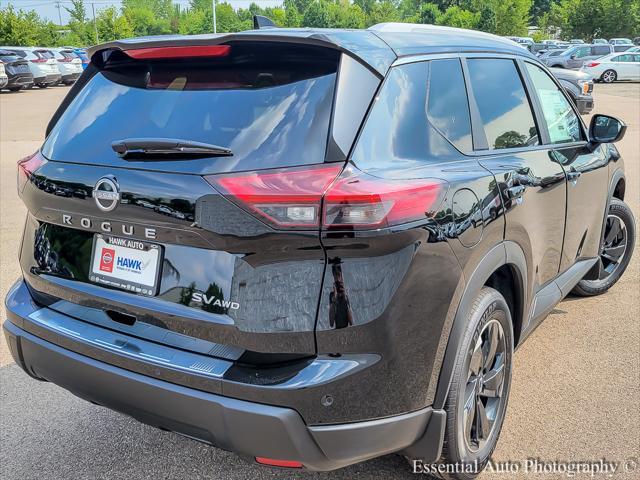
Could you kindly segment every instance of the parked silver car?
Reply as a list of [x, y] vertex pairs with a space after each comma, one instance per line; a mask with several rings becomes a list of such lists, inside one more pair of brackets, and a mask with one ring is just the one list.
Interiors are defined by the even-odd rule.
[[614, 47], [610, 44], [606, 45], [602, 44], [593, 44], [589, 45], [579, 45], [571, 47], [559, 54], [544, 58], [540, 57], [548, 67], [562, 68], [577, 69], [581, 68], [584, 63], [614, 52]]

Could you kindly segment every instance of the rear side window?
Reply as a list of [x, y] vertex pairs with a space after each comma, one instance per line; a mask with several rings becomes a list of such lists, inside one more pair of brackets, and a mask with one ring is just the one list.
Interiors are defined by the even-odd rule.
[[564, 143], [580, 141], [582, 136], [581, 131], [580, 121], [568, 101], [564, 95], [548, 75], [542, 69], [537, 66], [527, 62], [526, 67], [533, 83], [537, 95], [540, 101], [541, 106], [546, 123], [551, 143]]
[[598, 45], [592, 47], [592, 55], [606, 55], [610, 53], [611, 51], [609, 46], [605, 45]]
[[493, 149], [499, 149], [531, 146], [539, 144], [538, 134], [533, 115], [523, 84], [513, 61], [506, 59], [469, 59], [468, 64], [470, 79], [489, 146]]
[[325, 48], [279, 44], [248, 44], [232, 45], [230, 54], [225, 57], [144, 61], [132, 60], [120, 52], [113, 52], [106, 66], [89, 81], [73, 100], [58, 121], [45, 142], [42, 152], [48, 159], [83, 163], [116, 157], [110, 146], [113, 141], [129, 138], [172, 138], [208, 143], [231, 149], [233, 155], [227, 168], [237, 170], [320, 163], [324, 161], [339, 53]]
[[364, 170], [373, 169], [392, 169], [401, 166], [405, 168], [418, 167], [428, 163], [438, 163], [459, 159], [461, 155], [442, 134], [435, 129], [427, 118], [427, 88], [430, 62], [418, 62], [399, 66], [391, 69], [371, 110], [353, 153], [352, 157], [358, 167]]
[[467, 152], [472, 150], [471, 124], [467, 94], [461, 65], [459, 59], [445, 59], [430, 61], [429, 91], [427, 102], [427, 112], [429, 120], [447, 139], [463, 152]]

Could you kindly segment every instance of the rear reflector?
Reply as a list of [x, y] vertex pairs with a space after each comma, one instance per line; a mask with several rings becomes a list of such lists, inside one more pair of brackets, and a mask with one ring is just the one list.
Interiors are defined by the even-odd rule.
[[168, 59], [194, 57], [220, 57], [229, 55], [232, 46], [226, 45], [210, 45], [208, 46], [187, 46], [157, 47], [126, 50], [125, 53], [129, 56], [135, 59]]
[[436, 179], [392, 180], [374, 177], [349, 166], [342, 172], [342, 164], [325, 164], [312, 167], [280, 169], [236, 174], [206, 176], [206, 180], [228, 199], [277, 229], [316, 229], [321, 227], [333, 230], [360, 230], [377, 229], [430, 218], [440, 203], [446, 191], [444, 182]]
[[47, 162], [46, 158], [41, 155], [39, 151], [22, 159], [17, 162], [18, 166], [18, 172], [17, 183], [18, 193], [21, 194], [27, 182], [33, 174], [36, 171]]
[[256, 462], [265, 465], [280, 467], [289, 468], [302, 468], [303, 466], [302, 462], [283, 460], [271, 459], [263, 457], [255, 457]]

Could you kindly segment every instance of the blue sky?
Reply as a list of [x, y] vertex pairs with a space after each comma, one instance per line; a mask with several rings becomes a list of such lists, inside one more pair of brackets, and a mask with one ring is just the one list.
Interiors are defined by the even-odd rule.
[[[55, 0], [0, 0], [0, 8], [4, 8], [11, 4], [17, 9], [32, 10], [36, 10], [41, 17], [59, 23], [59, 18], [58, 11]], [[94, 3], [96, 12], [100, 9], [111, 6], [119, 7], [122, 2], [115, 0], [85, 0], [85, 4], [88, 14], [91, 15], [91, 3]], [[251, 0], [226, 0], [235, 8], [246, 8], [250, 5]], [[65, 24], [69, 17], [63, 6], [70, 7], [72, 2], [61, 0], [60, 14], [62, 18], [62, 23]], [[281, 0], [253, 0], [261, 6], [266, 6], [279, 5], [283, 3]], [[189, 0], [173, 0], [174, 3], [179, 4], [185, 7], [189, 6]]]

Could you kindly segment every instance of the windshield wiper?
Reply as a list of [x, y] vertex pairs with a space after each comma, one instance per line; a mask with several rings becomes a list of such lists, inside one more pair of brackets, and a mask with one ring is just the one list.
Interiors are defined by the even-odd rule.
[[[192, 158], [222, 156], [232, 156], [233, 154], [230, 149], [220, 146], [187, 140], [166, 138], [129, 138], [112, 142], [111, 147], [121, 158], [134, 158], [176, 156]], [[159, 158], [161, 161], [165, 158]]]

